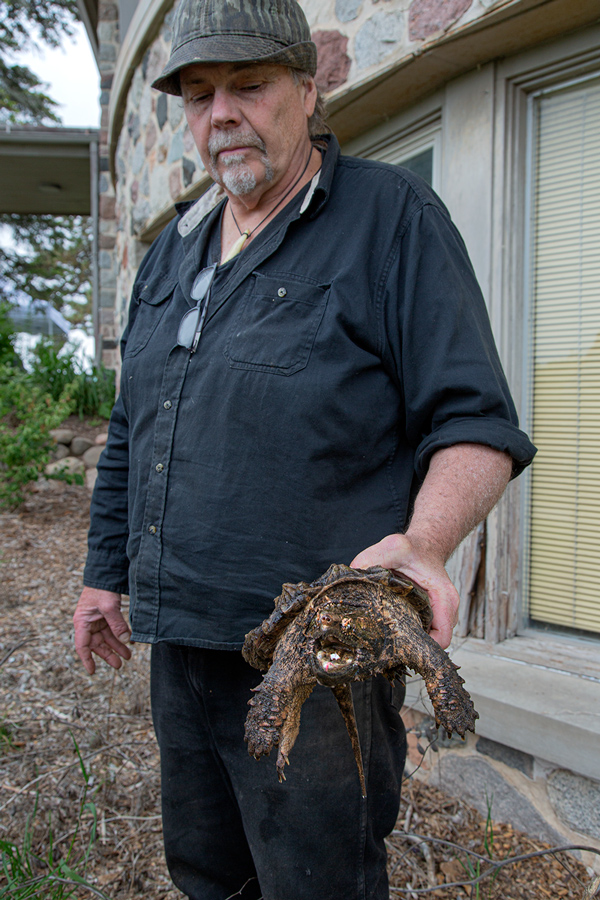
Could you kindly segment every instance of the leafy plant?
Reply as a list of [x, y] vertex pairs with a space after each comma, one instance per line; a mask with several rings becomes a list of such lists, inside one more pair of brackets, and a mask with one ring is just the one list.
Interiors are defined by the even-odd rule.
[[78, 374], [71, 388], [71, 395], [74, 405], [74, 410], [80, 417], [92, 415], [98, 415], [105, 419], [109, 419], [115, 400], [115, 376], [112, 370], [101, 365], [98, 367], [94, 367], [91, 372], [82, 372]]
[[[38, 812], [39, 791], [36, 795], [33, 812], [27, 821], [21, 845], [0, 839], [0, 851], [6, 886], [0, 888], [0, 898], [15, 900], [65, 900], [80, 894], [81, 888], [104, 900], [108, 900], [105, 894], [91, 884], [85, 877], [92, 848], [95, 842], [97, 827], [97, 813], [90, 776], [86, 768], [76, 741], [71, 734], [84, 782], [76, 824], [66, 852], [62, 857], [57, 854], [50, 813], [48, 817], [48, 833], [44, 842], [48, 848], [45, 858], [41, 858], [34, 852], [33, 843], [34, 822]], [[85, 813], [92, 815], [87, 841], [83, 835], [83, 818]], [[83, 843], [83, 850], [76, 852], [77, 843]]]
[[[16, 508], [25, 498], [27, 484], [38, 479], [49, 461], [54, 445], [50, 432], [74, 412], [81, 417], [98, 415], [109, 418], [115, 397], [114, 373], [102, 366], [87, 371], [78, 360], [74, 348], [60, 353], [50, 340], [42, 340], [33, 353], [32, 371], [28, 373], [6, 364], [0, 366], [0, 506]], [[60, 471], [50, 477], [83, 484], [83, 476]]]
[[74, 350], [61, 353], [51, 339], [41, 339], [31, 353], [31, 380], [43, 390], [47, 391], [55, 403], [59, 399], [75, 380], [77, 373]]
[[0, 370], [0, 507], [16, 507], [25, 499], [27, 483], [37, 480], [48, 462], [53, 448], [53, 442], [50, 431], [61, 423], [73, 411], [74, 403], [68, 393], [62, 394], [56, 402], [44, 389], [32, 382], [30, 376], [4, 365]]
[[59, 351], [51, 340], [47, 339], [39, 342], [33, 352], [31, 377], [34, 382], [49, 393], [54, 401], [58, 401], [61, 397], [68, 393], [73, 405], [73, 411], [81, 417], [100, 414], [103, 418], [109, 418], [115, 398], [115, 389], [114, 372], [102, 366], [93, 366], [89, 372], [78, 360], [75, 349], [64, 348]]
[[9, 305], [0, 301], [0, 365], [8, 365], [22, 367], [22, 363], [15, 350], [14, 345], [16, 336], [13, 324], [9, 314]]

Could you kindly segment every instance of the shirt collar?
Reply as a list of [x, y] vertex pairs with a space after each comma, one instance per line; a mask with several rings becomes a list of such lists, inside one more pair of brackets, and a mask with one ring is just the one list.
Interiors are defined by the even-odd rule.
[[321, 167], [314, 177], [310, 185], [300, 209], [300, 215], [307, 214], [311, 219], [317, 216], [327, 201], [329, 197], [335, 169], [340, 155], [340, 149], [336, 136], [331, 133], [319, 137], [319, 141], [326, 144], [323, 154]]
[[[299, 212], [301, 216], [307, 213], [309, 218], [314, 218], [321, 210], [328, 199], [334, 172], [340, 153], [340, 149], [337, 140], [333, 134], [320, 136], [319, 140], [327, 144], [324, 152], [321, 167], [312, 180]], [[180, 218], [177, 227], [179, 234], [184, 239], [189, 236], [226, 195], [223, 190], [218, 184], [214, 184], [196, 201], [189, 201], [176, 204], [176, 209]]]

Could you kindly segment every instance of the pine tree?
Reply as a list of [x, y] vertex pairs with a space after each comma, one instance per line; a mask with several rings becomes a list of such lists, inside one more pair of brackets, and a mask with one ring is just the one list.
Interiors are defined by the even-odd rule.
[[[48, 301], [73, 323], [90, 327], [91, 299], [91, 226], [88, 218], [77, 216], [39, 216], [7, 214], [0, 216], [0, 226], [5, 226], [5, 238], [0, 245], [0, 298], [10, 303], [21, 292], [34, 300]], [[45, 125], [60, 122], [55, 102], [40, 89], [45, 86], [32, 71], [18, 62], [19, 53], [41, 42], [52, 47], [58, 46], [65, 36], [71, 36], [77, 17], [77, 0], [0, 0], [0, 126]]]
[[0, 215], [0, 224], [8, 227], [11, 232], [11, 240], [0, 246], [0, 292], [7, 300], [21, 293], [36, 301], [46, 301], [57, 309], [72, 324], [91, 330], [91, 219], [79, 216], [23, 215]]
[[18, 63], [18, 54], [42, 42], [53, 47], [59, 45], [63, 37], [73, 34], [73, 26], [77, 18], [77, 0], [0, 0], [0, 125], [44, 124], [60, 121], [56, 111], [56, 103], [40, 89], [45, 86], [29, 68]]

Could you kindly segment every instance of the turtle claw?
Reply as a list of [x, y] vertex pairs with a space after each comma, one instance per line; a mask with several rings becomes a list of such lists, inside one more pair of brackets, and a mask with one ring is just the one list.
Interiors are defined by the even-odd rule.
[[279, 782], [282, 783], [287, 780], [286, 779], [284, 768], [285, 765], [289, 765], [289, 760], [286, 754], [280, 750], [277, 760], [276, 767], [277, 774]]

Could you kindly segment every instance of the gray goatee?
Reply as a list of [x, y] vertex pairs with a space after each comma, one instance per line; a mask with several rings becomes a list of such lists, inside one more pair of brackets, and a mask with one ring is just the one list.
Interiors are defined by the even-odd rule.
[[210, 159], [209, 172], [213, 179], [231, 193], [237, 196], [245, 195], [250, 193], [257, 187], [257, 180], [255, 174], [245, 160], [245, 153], [233, 154], [222, 161], [226, 167], [224, 174], [220, 174], [217, 167], [218, 155], [222, 150], [237, 146], [254, 147], [261, 151], [261, 161], [265, 168], [265, 181], [270, 182], [274, 175], [273, 168], [267, 153], [265, 144], [254, 131], [239, 131], [218, 132], [209, 136], [208, 147]]

